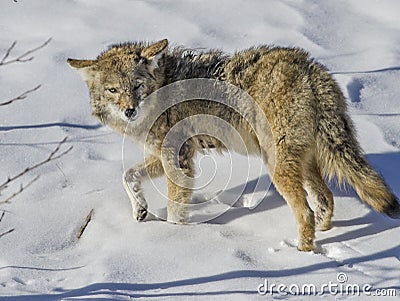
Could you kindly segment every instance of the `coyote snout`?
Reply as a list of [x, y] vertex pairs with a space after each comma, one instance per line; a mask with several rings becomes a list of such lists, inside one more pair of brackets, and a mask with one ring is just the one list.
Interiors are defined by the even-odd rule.
[[135, 117], [137, 113], [136, 109], [126, 109], [124, 113], [127, 118], [130, 119], [134, 118]]

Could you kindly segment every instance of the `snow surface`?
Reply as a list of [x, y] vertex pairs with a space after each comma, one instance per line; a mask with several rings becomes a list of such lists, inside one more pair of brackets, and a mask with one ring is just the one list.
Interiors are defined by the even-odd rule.
[[[40, 179], [8, 204], [0, 204], [0, 210], [6, 212], [0, 224], [0, 234], [15, 227], [15, 232], [0, 237], [0, 300], [129, 300], [139, 298], [170, 300], [300, 300], [397, 300], [400, 295], [400, 222], [379, 215], [360, 202], [352, 190], [341, 191], [332, 184], [336, 203], [332, 230], [317, 234], [318, 253], [302, 253], [295, 249], [297, 233], [293, 216], [283, 200], [272, 187], [262, 203], [254, 210], [235, 207], [216, 219], [203, 224], [180, 226], [152, 220], [137, 224], [132, 218], [130, 204], [122, 185], [122, 137], [101, 126], [91, 117], [87, 87], [66, 63], [66, 57], [93, 58], [109, 44], [135, 40], [156, 40], [166, 37], [172, 42], [194, 48], [221, 48], [229, 52], [260, 44], [270, 44], [303, 47], [331, 70], [347, 97], [352, 117], [358, 130], [359, 139], [371, 164], [379, 170], [395, 193], [400, 197], [400, 105], [399, 94], [400, 72], [400, 2], [395, 0], [269, 1], [177, 1], [74, 0], [8, 1], [0, 2], [0, 58], [14, 40], [19, 40], [11, 56], [15, 57], [53, 37], [50, 44], [34, 54], [34, 61], [0, 66], [0, 99], [6, 101], [39, 84], [41, 88], [26, 99], [0, 108], [1, 159], [0, 182], [45, 158], [64, 136], [70, 137], [65, 147], [74, 146], [73, 150], [62, 158], [30, 173], [3, 192], [0, 201], [40, 173]], [[301, 296], [273, 294], [259, 295], [256, 290], [261, 283], [292, 285], [338, 283], [337, 273], [346, 273], [349, 284], [370, 285], [375, 289], [396, 289], [398, 297], [332, 295]], [[92, 207], [95, 213], [81, 239], [76, 239], [77, 231]], [[225, 159], [215, 155], [213, 159], [223, 171]], [[141, 149], [131, 144], [132, 151], [140, 158]], [[234, 174], [235, 185], [245, 185], [238, 175]], [[151, 184], [145, 187], [148, 196], [154, 194]], [[243, 163], [245, 159], [236, 156], [234, 161]], [[223, 195], [228, 199], [231, 189]]]

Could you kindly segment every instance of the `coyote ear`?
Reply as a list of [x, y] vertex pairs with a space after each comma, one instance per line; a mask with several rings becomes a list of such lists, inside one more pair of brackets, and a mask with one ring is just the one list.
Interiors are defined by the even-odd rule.
[[166, 39], [162, 39], [164, 40], [159, 41], [148, 46], [143, 49], [141, 53], [141, 56], [147, 59], [148, 63], [148, 68], [151, 73], [158, 67], [158, 61], [166, 50], [168, 45], [168, 40]]
[[67, 62], [71, 67], [75, 69], [84, 81], [88, 81], [93, 79], [95, 74], [95, 73], [91, 67], [98, 61], [94, 60], [82, 60], [67, 58]]

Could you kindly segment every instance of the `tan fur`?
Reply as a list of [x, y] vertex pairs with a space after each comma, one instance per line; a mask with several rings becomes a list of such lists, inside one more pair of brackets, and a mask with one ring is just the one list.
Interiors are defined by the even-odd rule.
[[[333, 210], [333, 197], [323, 178], [337, 176], [339, 181], [346, 180], [355, 188], [360, 198], [376, 210], [392, 217], [400, 217], [399, 203], [378, 173], [372, 169], [363, 156], [354, 134], [354, 128], [346, 112], [346, 102], [337, 84], [322, 66], [311, 59], [305, 51], [292, 48], [274, 48], [263, 46], [248, 49], [228, 56], [219, 51], [193, 53], [180, 47], [168, 48], [168, 40], [163, 40], [154, 44], [130, 43], [113, 46], [93, 61], [68, 59], [69, 64], [78, 70], [89, 86], [93, 113], [96, 117], [119, 132], [124, 133], [129, 120], [141, 105], [146, 106], [146, 96], [166, 85], [188, 78], [208, 78], [222, 80], [246, 91], [260, 106], [271, 127], [272, 135], [258, 144], [254, 129], [241, 114], [223, 105], [206, 100], [191, 100], [166, 110], [155, 122], [145, 140], [144, 125], [137, 122], [128, 130], [127, 134], [150, 150], [151, 155], [144, 164], [130, 168], [124, 175], [124, 183], [132, 202], [135, 217], [140, 221], [145, 217], [147, 205], [140, 187], [140, 181], [147, 173], [151, 178], [166, 174], [168, 187], [168, 220], [183, 224], [188, 220], [185, 205], [190, 203], [194, 175], [193, 156], [209, 146], [223, 152], [226, 148], [220, 140], [208, 135], [196, 134], [181, 145], [162, 145], [163, 141], [173, 126], [189, 116], [204, 114], [217, 116], [233, 126], [243, 138], [251, 153], [260, 153], [269, 168], [274, 169], [273, 184], [291, 207], [297, 221], [299, 232], [299, 249], [305, 251], [314, 250], [315, 225], [322, 230], [330, 229]], [[314, 203], [315, 214], [307, 202], [305, 189]], [[259, 117], [254, 117], [259, 128], [267, 130]], [[234, 137], [221, 127], [221, 137]], [[230, 147], [240, 152], [234, 143]], [[250, 109], [244, 105], [243, 111]]]

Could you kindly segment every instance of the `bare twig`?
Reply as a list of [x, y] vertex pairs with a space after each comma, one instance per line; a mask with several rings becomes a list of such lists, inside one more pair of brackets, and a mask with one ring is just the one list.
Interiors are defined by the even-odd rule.
[[[9, 229], [11, 230], [7, 230], [7, 231], [0, 234], [0, 238], [7, 234], [8, 234], [14, 231], [16, 229]], [[0, 222], [2, 221], [5, 214], [5, 211], [3, 211], [0, 217]]]
[[7, 231], [0, 234], [0, 238], [14, 231], [15, 229], [16, 228], [12, 229], [11, 229]]
[[29, 182], [25, 185], [21, 184], [19, 190], [15, 192], [5, 200], [4, 201], [0, 201], [0, 205], [10, 203], [11, 199], [12, 199], [21, 193], [27, 188], [39, 179], [40, 175], [38, 175]]
[[92, 216], [94, 212], [94, 209], [91, 209], [84, 222], [80, 228], [78, 233], [77, 235], [77, 239], [80, 239], [87, 226], [91, 220]]
[[[17, 57], [10, 59], [9, 58], [11, 54], [17, 43], [17, 41], [14, 41], [9, 47], [0, 61], [0, 66], [18, 62], [25, 62], [33, 60], [34, 58], [31, 54], [39, 50], [49, 44], [51, 40], [51, 38], [49, 38], [49, 39], [39, 46], [29, 50], [25, 52]], [[20, 95], [10, 100], [0, 103], [0, 106], [3, 106], [8, 105], [16, 101], [24, 99], [31, 93], [37, 90], [42, 86], [38, 84], [38, 86], [26, 91]]]
[[31, 89], [26, 91], [18, 96], [13, 98], [13, 99], [0, 103], [0, 106], [3, 106], [8, 105], [16, 101], [20, 100], [25, 99], [28, 95], [29, 94], [37, 90], [41, 87], [41, 85], [37, 85], [37, 86]]
[[68, 137], [65, 137], [50, 154], [46, 159], [30, 167], [28, 167], [24, 170], [18, 174], [12, 177], [8, 177], [8, 178], [5, 182], [0, 185], [0, 192], [6, 188], [7, 188], [9, 183], [21, 177], [27, 173], [45, 164], [58, 159], [66, 154], [72, 150], [73, 146], [70, 147], [66, 150], [58, 154], [57, 154], [59, 151], [61, 147], [66, 141]]
[[4, 65], [6, 60], [10, 54], [12, 50], [15, 46], [17, 42], [18, 41], [14, 41], [7, 50], [4, 56], [0, 62], [0, 65]]
[[48, 45], [52, 39], [53, 38], [49, 38], [49, 39], [39, 46], [29, 50], [17, 57], [9, 60], [7, 60], [18, 41], [14, 41], [7, 50], [5, 54], [1, 60], [0, 61], [0, 66], [9, 64], [17, 62], [25, 62], [33, 60], [34, 58], [33, 56], [29, 56], [33, 53]]

